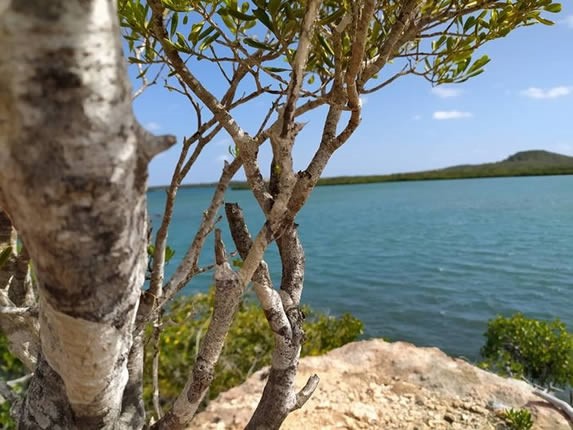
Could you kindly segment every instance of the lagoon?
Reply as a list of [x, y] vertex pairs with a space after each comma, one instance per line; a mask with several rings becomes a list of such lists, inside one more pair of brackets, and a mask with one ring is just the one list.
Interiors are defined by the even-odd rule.
[[[365, 336], [408, 341], [420, 346], [436, 346], [453, 355], [477, 359], [488, 320], [498, 314], [508, 315], [520, 311], [531, 317], [547, 319], [561, 318], [573, 331], [573, 176], [534, 177], [404, 182], [328, 187], [318, 187], [297, 219], [306, 253], [307, 265], [303, 302], [333, 315], [350, 312], [362, 319], [366, 327]], [[168, 241], [177, 253], [166, 269], [168, 277], [185, 253], [212, 193], [211, 188], [185, 188], [180, 190]], [[260, 227], [262, 220], [258, 206], [248, 191], [228, 191], [226, 201], [239, 202], [243, 208], [252, 233]], [[149, 191], [148, 202], [153, 225], [158, 226], [166, 194], [160, 190]], [[211, 283], [211, 273], [193, 279], [183, 292], [206, 290]], [[276, 250], [271, 246], [266, 256], [274, 279], [278, 282], [280, 275]], [[211, 239], [201, 258], [202, 265], [213, 262]], [[227, 249], [235, 249], [227, 233]], [[225, 230], [226, 225], [223, 219], [219, 225]]]

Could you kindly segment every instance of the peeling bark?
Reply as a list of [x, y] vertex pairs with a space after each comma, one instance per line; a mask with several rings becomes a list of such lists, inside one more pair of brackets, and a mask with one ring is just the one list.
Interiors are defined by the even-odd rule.
[[128, 369], [128, 380], [124, 390], [119, 421], [119, 429], [140, 429], [144, 427], [146, 414], [143, 399], [143, 378], [144, 356], [143, 333], [134, 333], [132, 346], [128, 356], [127, 371]]

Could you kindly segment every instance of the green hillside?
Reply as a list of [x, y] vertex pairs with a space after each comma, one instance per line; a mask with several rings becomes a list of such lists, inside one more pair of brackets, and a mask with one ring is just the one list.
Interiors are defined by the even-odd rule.
[[[318, 185], [364, 184], [369, 183], [426, 180], [462, 179], [496, 177], [536, 176], [551, 175], [566, 175], [573, 174], [573, 157], [541, 150], [530, 150], [516, 153], [504, 160], [497, 162], [473, 165], [461, 165], [435, 170], [407, 173], [401, 173], [386, 175], [354, 176], [346, 176], [323, 178], [319, 180]], [[232, 189], [242, 189], [247, 187], [245, 183], [234, 183]]]

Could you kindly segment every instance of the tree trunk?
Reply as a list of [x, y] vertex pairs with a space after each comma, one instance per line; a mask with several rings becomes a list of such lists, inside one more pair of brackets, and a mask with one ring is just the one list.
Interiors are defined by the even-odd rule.
[[123, 61], [116, 12], [116, 2], [112, 0], [27, 0], [0, 3], [0, 187], [0, 205], [10, 216], [33, 261], [38, 281], [40, 332], [42, 354], [22, 411], [21, 428], [47, 429], [62, 428], [114, 428], [121, 412], [124, 389], [128, 380], [128, 356], [132, 346], [132, 332], [146, 265], [146, 180], [148, 159], [173, 140], [154, 140], [142, 133], [132, 114], [130, 87]]

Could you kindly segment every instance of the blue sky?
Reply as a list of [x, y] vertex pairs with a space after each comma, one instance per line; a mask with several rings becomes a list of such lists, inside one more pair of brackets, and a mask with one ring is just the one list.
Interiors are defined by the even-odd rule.
[[[492, 42], [483, 49], [492, 59], [483, 74], [463, 84], [433, 88], [421, 78], [405, 77], [377, 93], [365, 96], [362, 124], [351, 140], [334, 155], [323, 176], [380, 174], [424, 170], [461, 164], [497, 161], [520, 150], [543, 149], [573, 156], [573, 32], [573, 2], [564, 1], [562, 14], [548, 16], [557, 22], [553, 27], [538, 25], [517, 30], [504, 39]], [[136, 116], [149, 130], [157, 134], [176, 134], [179, 140], [195, 131], [195, 117], [187, 99], [158, 85], [149, 88], [133, 102]], [[184, 182], [191, 183], [216, 181], [225, 158], [229, 158], [228, 147], [231, 140], [222, 132], [206, 148]], [[323, 111], [304, 119], [308, 122], [297, 142], [294, 153], [296, 170], [304, 168], [316, 148], [322, 126]], [[149, 185], [168, 184], [180, 149], [180, 143], [151, 162]], [[264, 101], [256, 101], [235, 113], [238, 123], [251, 132], [257, 127], [269, 105]], [[195, 71], [207, 87], [219, 93], [223, 86], [199, 66]], [[266, 167], [270, 158], [268, 148], [262, 148], [260, 163]], [[134, 81], [135, 89], [141, 84]], [[236, 179], [244, 178], [241, 172]]]

